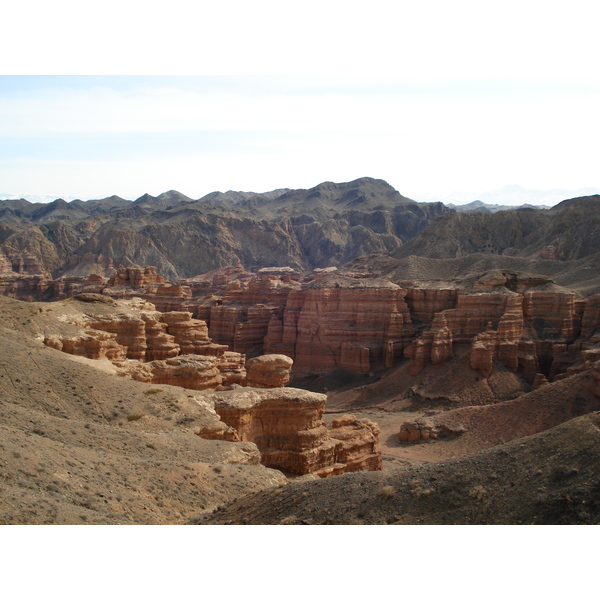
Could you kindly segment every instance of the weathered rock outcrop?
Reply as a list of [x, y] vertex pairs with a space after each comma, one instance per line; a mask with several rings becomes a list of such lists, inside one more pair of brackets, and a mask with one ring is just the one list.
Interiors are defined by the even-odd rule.
[[399, 442], [414, 442], [431, 440], [446, 436], [453, 435], [455, 436], [464, 434], [467, 428], [461, 424], [449, 424], [444, 422], [439, 423], [434, 419], [423, 417], [418, 419], [402, 423], [400, 427], [399, 438]]
[[588, 338], [597, 333], [600, 326], [600, 294], [596, 294], [586, 299], [583, 305], [581, 324], [581, 334], [584, 338]]
[[233, 385], [242, 385], [246, 384], [246, 365], [245, 356], [239, 353], [226, 351], [223, 355], [219, 357], [218, 363], [218, 367], [222, 377], [222, 385], [229, 387]]
[[458, 290], [452, 288], [434, 287], [430, 288], [424, 287], [413, 287], [407, 285], [405, 300], [410, 312], [412, 318], [428, 323], [432, 322], [438, 312], [456, 307]]
[[285, 355], [273, 354], [268, 354], [248, 360], [246, 364], [247, 373], [246, 376], [247, 383], [250, 387], [261, 388], [274, 388], [283, 387], [290, 379], [290, 372], [294, 361]]
[[328, 276], [307, 286], [304, 290], [290, 292], [282, 320], [272, 319], [269, 324], [267, 351], [285, 354], [293, 358], [296, 372], [325, 372], [338, 367], [347, 367], [356, 371], [365, 373], [377, 366], [391, 365], [397, 357], [401, 357], [404, 346], [412, 335], [412, 325], [408, 308], [404, 300], [405, 290], [387, 281], [359, 281], [334, 275]]
[[180, 354], [195, 354], [204, 355], [221, 356], [228, 350], [227, 345], [213, 344], [208, 334], [208, 328], [206, 322], [198, 319], [192, 319], [192, 315], [190, 312], [178, 311], [172, 311], [161, 314], [161, 321], [166, 324], [168, 334], [173, 336], [174, 342], [180, 347]]
[[186, 306], [192, 298], [192, 294], [189, 286], [173, 283], [168, 284], [164, 283], [148, 291], [148, 294], [151, 298], [157, 309], [162, 312], [167, 312], [184, 310]]
[[165, 280], [157, 271], [158, 268], [151, 266], [140, 268], [119, 268], [115, 274], [109, 280], [107, 286], [111, 287], [128, 286], [136, 288], [145, 288], [155, 284], [164, 284]]
[[[346, 414], [332, 421], [331, 427], [328, 431], [329, 437], [339, 441], [340, 445], [336, 449], [335, 464], [329, 469], [321, 469], [318, 473], [321, 477], [341, 473], [359, 471], [373, 471], [382, 469], [382, 459], [379, 438], [380, 430], [377, 424], [367, 419], [361, 419], [351, 414]], [[336, 465], [343, 465], [341, 469]]]
[[[473, 289], [488, 289], [477, 293], [458, 292], [456, 307], [439, 312], [430, 327], [405, 350], [405, 356], [411, 360], [411, 372], [414, 376], [428, 363], [435, 364], [431, 357], [434, 340], [444, 339], [449, 347], [442, 345], [443, 351], [439, 356], [438, 363], [452, 355], [452, 346], [470, 347], [471, 366], [485, 377], [489, 377], [497, 361], [513, 372], [520, 372], [531, 385], [539, 372], [552, 379], [582, 357], [583, 349], [594, 351], [596, 342], [584, 341], [573, 344], [581, 332], [582, 315], [587, 313], [585, 331], [589, 334], [597, 316], [593, 297], [587, 301], [577, 301], [574, 293], [554, 285], [545, 277], [494, 270], [479, 278]], [[441, 328], [440, 320], [443, 315], [445, 323]]]
[[260, 390], [245, 388], [231, 391], [212, 393], [207, 397], [215, 404], [215, 409], [225, 424], [235, 429], [240, 440], [254, 442], [260, 450], [263, 465], [300, 475], [311, 473], [324, 477], [349, 471], [364, 470], [378, 470], [382, 468], [378, 426], [373, 423], [347, 415], [337, 420], [333, 428], [329, 431], [321, 418], [326, 400], [325, 395], [292, 388]]
[[141, 318], [145, 324], [145, 329], [146, 351], [145, 360], [151, 361], [158, 360], [163, 360], [177, 356], [180, 352], [180, 347], [175, 341], [175, 336], [167, 334], [167, 323], [162, 322], [162, 315], [155, 313], [142, 313]]
[[412, 375], [417, 375], [422, 369], [427, 364], [437, 365], [442, 363], [452, 356], [452, 346], [453, 338], [452, 333], [448, 327], [444, 313], [442, 312], [435, 317], [430, 330], [425, 332], [412, 344], [406, 348], [404, 352], [406, 357], [411, 361], [410, 371]]
[[[262, 269], [254, 276], [238, 266], [175, 284], [166, 283], [153, 267], [120, 269], [108, 283], [98, 273], [84, 279], [49, 280], [39, 276], [10, 275], [21, 283], [15, 288], [4, 287], [4, 293], [28, 297], [95, 293], [110, 298], [145, 298], [167, 313], [162, 317], [143, 317], [144, 325], [135, 322], [97, 324], [93, 327], [118, 334], [116, 342], [127, 348], [129, 359], [162, 360], [186, 353], [221, 356], [227, 351], [246, 355], [281, 354], [295, 360], [294, 374], [323, 373], [340, 366], [362, 373], [397, 365], [404, 356], [411, 361], [410, 373], [415, 376], [428, 364], [436, 365], [469, 349], [472, 367], [487, 378], [497, 362], [520, 374], [531, 384], [539, 372], [550, 380], [582, 361], [600, 356], [600, 308], [599, 295], [580, 301], [572, 291], [557, 286], [546, 276], [498, 269], [466, 276], [460, 290], [456, 282], [423, 281], [401, 287], [361, 269], [360, 265], [342, 275], [330, 269], [304, 274], [289, 268]], [[243, 382], [243, 358], [230, 355], [222, 371], [231, 383]]]
[[146, 356], [147, 343], [146, 342], [146, 324], [143, 319], [123, 314], [115, 315], [102, 315], [89, 320], [86, 324], [88, 329], [103, 331], [115, 334], [115, 341], [122, 346], [126, 348], [127, 354], [127, 358], [137, 360], [144, 360]]
[[43, 341], [47, 346], [66, 353], [91, 359], [99, 360], [103, 359], [114, 360], [121, 360], [125, 358], [127, 353], [127, 348], [117, 343], [115, 339], [117, 335], [101, 331], [91, 331], [88, 335], [74, 336], [67, 336], [63, 337], [56, 335], [47, 336]]
[[133, 360], [117, 361], [113, 363], [120, 370], [119, 375], [146, 383], [174, 385], [189, 389], [200, 390], [215, 389], [221, 385], [222, 379], [218, 366], [218, 361], [217, 357], [188, 355], [162, 360], [157, 360], [145, 363]]
[[[130, 314], [111, 314], [88, 316], [76, 319], [73, 323], [85, 330], [85, 334], [62, 336], [54, 334], [45, 337], [44, 342], [47, 346], [73, 354], [95, 359], [104, 358], [120, 361], [126, 358], [130, 360], [118, 364], [125, 374], [129, 373], [133, 378], [150, 383], [164, 383], [168, 381], [182, 381], [174, 384], [193, 389], [205, 389], [222, 385], [227, 386], [246, 383], [245, 357], [241, 354], [227, 351], [227, 346], [212, 343], [208, 335], [208, 329], [205, 322], [191, 318], [191, 312], [160, 313], [153, 310], [154, 306], [138, 299], [125, 301], [131, 308], [137, 306], [141, 309], [137, 316]], [[205, 362], [201, 361], [201, 357], [215, 357], [214, 366], [219, 372], [207, 375]], [[191, 361], [173, 359], [189, 354]], [[218, 374], [219, 379], [210, 379]]]
[[228, 345], [231, 350], [243, 353], [260, 354], [264, 352], [277, 353], [275, 349], [265, 346], [265, 340], [268, 335], [270, 325], [273, 319], [280, 322], [291, 291], [299, 289], [299, 285], [286, 278], [285, 282], [276, 276], [263, 273], [243, 285], [238, 281], [226, 288], [222, 303], [214, 304], [210, 311], [210, 335], [216, 342]]

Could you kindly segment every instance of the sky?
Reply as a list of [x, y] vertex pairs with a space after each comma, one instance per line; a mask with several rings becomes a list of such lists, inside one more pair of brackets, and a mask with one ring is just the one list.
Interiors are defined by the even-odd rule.
[[29, 195], [89, 199], [117, 195], [130, 199], [175, 189], [194, 199], [216, 190], [265, 191], [280, 188], [308, 188], [324, 181], [342, 182], [368, 176], [386, 180], [402, 194], [416, 200], [470, 201], [479, 198], [509, 203], [530, 199], [532, 203], [578, 190], [600, 191], [595, 147], [600, 135], [600, 76], [597, 70], [593, 3], [573, 1], [567, 6], [523, 0], [495, 5], [472, 1], [440, 2], [311, 2], [291, 6], [271, 1], [204, 3], [169, 3], [106, 2], [101, 10], [84, 14], [80, 3], [58, 1], [52, 8], [40, 3], [34, 21], [29, 6], [13, 8], [2, 44], [19, 50], [0, 61], [0, 197]]

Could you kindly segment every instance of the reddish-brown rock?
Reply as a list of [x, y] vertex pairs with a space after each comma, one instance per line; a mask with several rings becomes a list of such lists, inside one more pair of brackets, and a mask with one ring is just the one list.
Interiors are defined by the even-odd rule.
[[164, 312], [177, 311], [181, 310], [185, 303], [191, 301], [191, 291], [189, 286], [165, 283], [152, 288], [148, 294], [158, 311]]
[[245, 355], [235, 352], [226, 351], [218, 359], [217, 365], [222, 377], [222, 385], [226, 387], [234, 385], [242, 385], [246, 383], [246, 378]]
[[290, 380], [290, 373], [293, 363], [292, 359], [284, 355], [276, 354], [270, 354], [252, 358], [246, 362], [246, 368], [247, 372], [246, 377], [247, 383], [250, 387], [261, 388], [271, 388], [284, 387], [286, 383]]
[[582, 337], [587, 338], [593, 334], [600, 324], [600, 294], [599, 294], [588, 297], [584, 302], [583, 315], [581, 321], [581, 333]]
[[92, 318], [87, 322], [86, 326], [90, 329], [109, 332], [115, 334], [115, 341], [119, 344], [127, 349], [127, 359], [144, 360], [146, 356], [147, 343], [146, 342], [146, 324], [143, 319], [124, 314], [116, 315], [103, 315]]
[[379, 443], [379, 430], [375, 424], [348, 416], [340, 419], [332, 430], [328, 430], [321, 418], [327, 396], [293, 388], [269, 389], [262, 390], [244, 388], [231, 391], [212, 393], [207, 397], [214, 403], [216, 411], [224, 423], [236, 430], [240, 440], [254, 442], [260, 450], [263, 465], [300, 475], [311, 473], [324, 477], [348, 471], [381, 469], [381, 453]]
[[533, 324], [539, 337], [543, 339], [550, 338], [558, 338], [571, 344], [581, 331], [581, 320], [576, 311], [575, 293], [565, 293], [534, 291], [529, 291], [524, 294], [523, 308], [524, 318]]
[[328, 282], [326, 278], [313, 287], [300, 291], [290, 293], [283, 319], [282, 327], [276, 325], [282, 332], [280, 351], [294, 358], [295, 372], [325, 372], [338, 367], [346, 367], [359, 372], [368, 372], [376, 366], [393, 363], [396, 358], [401, 356], [405, 345], [412, 335], [412, 325], [408, 308], [404, 300], [405, 290], [391, 283], [370, 281], [356, 283], [337, 276], [335, 282]]
[[180, 350], [180, 354], [191, 354], [221, 356], [227, 349], [227, 345], [213, 344], [208, 334], [208, 328], [205, 321], [193, 319], [191, 312], [177, 311], [172, 311], [161, 314], [161, 321], [166, 324], [168, 334], [174, 336], [174, 342], [179, 345]]
[[150, 361], [159, 360], [163, 360], [177, 356], [180, 351], [180, 347], [175, 341], [174, 336], [166, 333], [167, 325], [161, 321], [161, 315], [158, 313], [143, 313], [141, 317], [145, 324], [146, 351], [145, 360]]
[[460, 423], [459, 425], [445, 423], [441, 424], [437, 423], [432, 419], [423, 417], [418, 419], [404, 422], [400, 425], [399, 438], [399, 442], [415, 442], [431, 440], [448, 435], [460, 435], [466, 432], [466, 427]]
[[405, 301], [410, 310], [411, 317], [427, 323], [431, 323], [437, 313], [448, 309], [455, 308], [457, 303], [457, 289], [449, 288], [434, 287], [430, 288], [422, 287], [413, 287], [407, 285]]
[[435, 317], [430, 330], [425, 332], [410, 345], [404, 351], [406, 357], [411, 360], [410, 373], [414, 375], [418, 374], [426, 364], [430, 364], [437, 365], [442, 363], [452, 356], [452, 346], [453, 340], [452, 333], [448, 327], [443, 311]]
[[16, 249], [6, 244], [3, 244], [2, 249], [4, 254], [11, 265], [11, 271], [19, 274], [34, 275], [43, 275], [47, 277], [49, 276], [48, 271], [34, 255], [28, 252]]
[[491, 329], [491, 323], [489, 323], [488, 329], [484, 332], [477, 334], [474, 338], [471, 348], [470, 363], [472, 368], [478, 371], [485, 377], [489, 377], [492, 372], [495, 349], [497, 345], [496, 332]]
[[142, 288], [147, 287], [153, 284], [163, 284], [165, 280], [157, 271], [156, 267], [150, 266], [142, 268], [119, 268], [116, 273], [109, 280], [107, 285], [110, 287], [128, 285], [135, 288]]
[[457, 298], [457, 308], [444, 311], [447, 324], [453, 336], [454, 343], [470, 344], [474, 336], [486, 330], [489, 322], [496, 329], [499, 322], [509, 307], [512, 307], [515, 298], [522, 298], [517, 294], [506, 290], [502, 292], [467, 294], [460, 291]]
[[198, 390], [216, 389], [223, 382], [217, 365], [218, 361], [217, 357], [189, 355], [162, 360], [157, 360], [145, 363], [133, 360], [115, 361], [114, 363], [120, 370], [119, 375], [146, 383], [174, 385], [189, 389]]
[[[377, 424], [367, 419], [360, 419], [350, 413], [333, 420], [332, 425], [328, 432], [330, 438], [338, 440], [340, 444], [336, 449], [334, 467], [320, 469], [317, 474], [322, 477], [335, 474], [339, 472], [372, 471], [382, 469], [382, 457], [379, 436], [380, 430]], [[341, 470], [335, 465], [344, 465]]]
[[57, 335], [52, 335], [44, 337], [44, 345], [66, 353], [97, 360], [103, 359], [114, 360], [121, 360], [125, 358], [128, 349], [114, 341], [117, 335], [101, 331], [91, 331], [86, 335], [61, 337]]
[[216, 343], [227, 344], [230, 350], [255, 355], [265, 353], [278, 353], [278, 349], [271, 347], [279, 341], [269, 338], [269, 348], [265, 347], [265, 341], [273, 318], [281, 320], [290, 292], [299, 288], [298, 284], [289, 281], [285, 283], [277, 276], [263, 274], [253, 278], [243, 285], [238, 281], [228, 286], [221, 304], [214, 304], [210, 313], [210, 335]]

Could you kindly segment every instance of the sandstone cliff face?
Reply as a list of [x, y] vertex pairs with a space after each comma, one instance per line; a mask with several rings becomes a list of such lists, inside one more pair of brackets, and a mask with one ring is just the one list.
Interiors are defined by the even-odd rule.
[[[539, 373], [551, 380], [574, 364], [600, 354], [600, 340], [595, 338], [600, 322], [599, 295], [580, 301], [572, 292], [554, 285], [548, 277], [495, 269], [474, 278], [471, 291], [433, 282], [430, 288], [423, 281], [404, 288], [362, 270], [340, 276], [330, 269], [306, 275], [288, 268], [264, 269], [255, 277], [235, 265], [185, 285], [166, 283], [154, 268], [119, 270], [108, 282], [97, 274], [82, 278], [51, 280], [38, 276], [6, 276], [19, 279], [18, 288], [10, 288], [5, 277], [3, 292], [31, 299], [51, 295], [65, 297], [81, 293], [95, 293], [107, 298], [144, 298], [169, 311], [160, 316], [129, 317], [117, 323], [113, 314], [105, 323], [97, 322], [92, 328], [117, 334], [116, 343], [126, 348], [128, 359], [162, 360], [184, 354], [223, 356], [226, 351], [250, 357], [265, 353], [285, 355], [295, 361], [294, 374], [323, 373], [341, 366], [363, 373], [395, 366], [405, 357], [411, 361], [410, 372], [414, 377], [427, 365], [437, 365], [453, 356], [456, 349], [470, 349], [472, 367], [487, 378], [496, 362], [521, 375], [531, 384]], [[225, 384], [244, 382], [243, 359], [229, 355], [223, 373], [228, 372]]]
[[163, 360], [177, 356], [180, 352], [180, 346], [175, 341], [175, 336], [167, 334], [167, 323], [163, 322], [161, 316], [157, 314], [147, 313], [142, 313], [141, 318], [145, 324], [145, 331], [144, 331], [146, 347], [145, 360], [151, 361], [156, 360]]
[[581, 328], [581, 335], [586, 338], [587, 338], [595, 334], [600, 323], [600, 294], [591, 296], [585, 300], [582, 311]]
[[98, 331], [80, 336], [69, 336], [63, 337], [55, 335], [47, 336], [43, 341], [47, 346], [72, 355], [81, 356], [91, 359], [99, 360], [103, 359], [114, 360], [121, 360], [126, 357], [127, 349], [115, 341], [115, 334]]
[[405, 300], [409, 308], [412, 319], [417, 319], [426, 323], [431, 323], [438, 312], [456, 307], [457, 303], [457, 290], [450, 288], [443, 288], [407, 287]]
[[136, 360], [144, 360], [146, 356], [147, 343], [146, 342], [146, 324], [143, 319], [122, 314], [124, 315], [103, 315], [90, 320], [86, 325], [89, 329], [104, 331], [115, 334], [115, 341], [122, 346], [126, 348], [128, 358]]
[[[470, 365], [485, 377], [489, 377], [496, 361], [513, 372], [520, 372], [531, 385], [539, 374], [552, 379], [580, 359], [582, 351], [594, 351], [596, 346], [590, 335], [597, 318], [595, 297], [577, 302], [574, 293], [551, 284], [547, 278], [528, 275], [521, 276], [496, 270], [488, 273], [477, 281], [473, 289], [489, 289], [476, 293], [458, 292], [457, 307], [438, 312], [430, 329], [419, 336], [405, 351], [405, 356], [411, 360], [411, 373], [416, 376], [427, 363], [435, 364], [432, 354], [435, 340], [442, 349], [439, 360], [452, 356], [452, 346], [470, 347]], [[585, 315], [585, 341], [574, 342], [582, 332], [582, 321]], [[440, 338], [446, 342], [440, 346]]]
[[298, 289], [298, 285], [290, 281], [284, 282], [278, 277], [260, 273], [259, 276], [251, 279], [248, 283], [229, 286], [226, 290], [221, 303], [213, 305], [210, 311], [210, 335], [216, 342], [227, 344], [231, 350], [243, 353], [260, 354], [264, 351], [271, 353], [278, 353], [271, 345], [264, 347], [264, 342], [272, 319], [281, 319], [291, 291]]
[[163, 277], [157, 273], [157, 267], [131, 268], [122, 267], [118, 269], [114, 275], [109, 280], [107, 286], [110, 287], [129, 286], [138, 288], [147, 287], [153, 284], [163, 284], [165, 281]]
[[254, 442], [260, 449], [263, 465], [300, 475], [314, 473], [322, 477], [357, 470], [380, 470], [382, 466], [378, 427], [373, 423], [348, 415], [337, 420], [333, 428], [329, 431], [321, 418], [327, 396], [293, 388], [261, 390], [247, 389], [213, 393], [208, 396], [224, 423], [236, 430], [240, 440]]
[[222, 356], [228, 350], [227, 345], [213, 344], [208, 334], [208, 328], [206, 322], [198, 319], [192, 319], [192, 313], [183, 311], [172, 311], [161, 314], [161, 321], [166, 324], [168, 334], [173, 336], [175, 344], [179, 345], [180, 354], [192, 354]]
[[430, 330], [425, 332], [412, 344], [405, 349], [405, 357], [411, 360], [410, 371], [411, 375], [417, 375], [422, 369], [427, 364], [437, 365], [442, 363], [452, 356], [453, 335], [447, 324], [445, 314], [442, 312], [435, 317]]
[[278, 351], [294, 358], [295, 372], [325, 372], [339, 366], [347, 367], [359, 372], [368, 372], [378, 365], [393, 364], [394, 360], [401, 355], [405, 344], [412, 334], [412, 325], [408, 308], [404, 300], [405, 290], [388, 282], [369, 282], [359, 286], [344, 278], [322, 279], [317, 286], [290, 293], [282, 319], [271, 319], [267, 333], [268, 351]]

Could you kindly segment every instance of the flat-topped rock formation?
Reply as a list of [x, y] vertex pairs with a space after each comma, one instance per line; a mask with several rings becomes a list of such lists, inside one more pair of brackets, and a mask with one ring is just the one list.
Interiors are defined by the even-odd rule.
[[96, 359], [106, 358], [117, 362], [121, 375], [148, 383], [166, 383], [197, 390], [208, 389], [246, 382], [245, 357], [238, 353], [229, 352], [224, 345], [213, 344], [208, 335], [208, 330], [205, 322], [191, 318], [191, 313], [185, 312], [161, 313], [154, 310], [154, 306], [138, 299], [139, 310], [135, 311], [136, 301], [129, 301], [129, 306], [135, 309], [128, 314], [120, 313], [81, 315], [70, 320], [71, 324], [81, 329], [81, 333], [62, 335], [56, 333], [44, 336], [44, 343], [48, 346], [70, 354]]
[[392, 365], [402, 353], [403, 347], [412, 336], [412, 326], [408, 307], [404, 301], [405, 290], [388, 281], [358, 280], [329, 274], [300, 290], [290, 292], [283, 315], [270, 321], [266, 339], [266, 351], [280, 353], [293, 357], [297, 373], [325, 372], [338, 367], [346, 367], [365, 373], [379, 366]]
[[[259, 390], [246, 388], [208, 394], [208, 399], [214, 403], [215, 409], [225, 424], [235, 430], [240, 440], [254, 442], [259, 448], [263, 465], [298, 475], [313, 473], [321, 477], [359, 470], [380, 470], [382, 466], [381, 451], [379, 441], [379, 429], [375, 423], [349, 415], [339, 418], [329, 430], [324, 423], [322, 416], [327, 396], [293, 388]], [[207, 435], [213, 436], [212, 429]]]
[[218, 358], [211, 356], [186, 355], [162, 360], [156, 360], [148, 362], [132, 361], [128, 360], [122, 361], [113, 361], [119, 370], [118, 375], [154, 385], [162, 384], [173, 385], [193, 390], [213, 390], [220, 386], [223, 380], [218, 367]]
[[[251, 357], [267, 354], [282, 354], [294, 360], [294, 376], [326, 372], [343, 367], [362, 374], [397, 366], [405, 358], [411, 361], [410, 373], [415, 377], [427, 365], [437, 365], [453, 356], [457, 349], [469, 348], [472, 367], [487, 378], [497, 362], [522, 375], [531, 385], [538, 373], [551, 380], [584, 358], [582, 353], [600, 352], [600, 345], [594, 336], [600, 322], [599, 295], [581, 299], [572, 291], [554, 284], [548, 276], [496, 269], [463, 277], [459, 282], [402, 281], [402, 286], [360, 268], [342, 273], [332, 269], [303, 274], [290, 268], [267, 268], [252, 276], [238, 264], [194, 281], [167, 283], [154, 268], [122, 268], [108, 281], [95, 273], [83, 281], [50, 280], [31, 275], [19, 281], [29, 283], [18, 292], [30, 299], [37, 295], [96, 293], [111, 299], [142, 297], [168, 316], [129, 319], [128, 323], [98, 324], [94, 328], [117, 334], [116, 342], [126, 347], [130, 359], [161, 360], [188, 353], [221, 356], [226, 350]], [[240, 370], [232, 378], [240, 380]]]
[[246, 363], [247, 372], [246, 377], [247, 382], [250, 387], [261, 388], [277, 388], [284, 387], [286, 383], [290, 380], [290, 373], [293, 364], [293, 360], [285, 355], [273, 354], [270, 354], [250, 359]]

